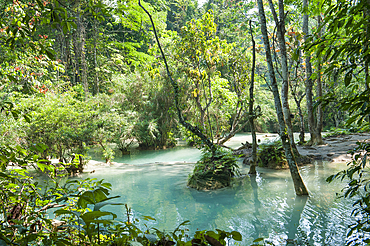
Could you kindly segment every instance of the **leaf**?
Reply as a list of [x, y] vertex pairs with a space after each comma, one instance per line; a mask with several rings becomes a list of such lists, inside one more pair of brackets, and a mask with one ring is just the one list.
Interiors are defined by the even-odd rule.
[[69, 196], [64, 196], [62, 197], [61, 197], [55, 200], [54, 202], [58, 203], [61, 202], [66, 202], [68, 200]]
[[5, 246], [10, 245], [4, 241], [5, 240], [0, 239], [0, 246]]
[[204, 237], [207, 241], [209, 243], [213, 246], [223, 246], [220, 242], [213, 237], [212, 237], [208, 235], [207, 236], [208, 232], [207, 232], [206, 236], [205, 234]]
[[113, 215], [113, 218], [115, 214], [111, 213], [113, 212], [96, 211], [90, 211], [92, 212], [87, 212], [81, 215], [80, 217], [84, 220], [86, 224], [93, 222], [94, 222], [94, 220], [103, 216]]
[[73, 215], [79, 217], [80, 217], [81, 213], [79, 212], [66, 210], [64, 209], [61, 209], [54, 211], [54, 214], [57, 216], [65, 214]]
[[103, 187], [99, 187], [91, 191], [86, 191], [80, 195], [80, 196], [77, 202], [77, 205], [82, 208], [86, 208], [87, 206], [87, 204], [97, 204], [98, 202], [105, 201], [108, 199], [107, 195], [109, 194], [108, 189]]
[[27, 114], [23, 116], [25, 120], [27, 123], [31, 123], [31, 119], [29, 115], [28, 116]]
[[242, 241], [242, 236], [239, 232], [235, 231], [232, 231], [231, 234], [233, 239], [237, 241]]
[[52, 51], [47, 49], [46, 48], [45, 52], [49, 59], [54, 60], [55, 57]]
[[346, 87], [349, 85], [352, 79], [352, 71], [348, 72], [347, 72], [345, 76], [344, 82]]
[[294, 50], [294, 51], [292, 55], [292, 60], [297, 61], [298, 61], [299, 55], [299, 48], [295, 49]]
[[39, 7], [43, 10], [44, 10], [44, 7], [41, 1], [40, 0], [36, 0], [37, 3]]
[[152, 217], [148, 216], [143, 216], [143, 219], [148, 221], [151, 220], [156, 221], [156, 219]]
[[100, 202], [96, 204], [95, 203], [94, 210], [94, 211], [98, 211], [103, 207], [107, 205], [124, 205], [124, 203], [118, 203], [104, 202]]
[[2, 177], [8, 179], [11, 177], [6, 174], [2, 172], [0, 172], [0, 177]]
[[255, 243], [260, 242], [264, 240], [264, 238], [258, 238], [254, 240], [253, 243]]

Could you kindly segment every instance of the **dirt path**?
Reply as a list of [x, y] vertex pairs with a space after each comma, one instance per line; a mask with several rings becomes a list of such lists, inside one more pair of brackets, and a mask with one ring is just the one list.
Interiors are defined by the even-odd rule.
[[299, 151], [301, 155], [306, 155], [316, 160], [322, 160], [336, 162], [348, 162], [352, 160], [351, 155], [346, 153], [350, 150], [353, 150], [357, 146], [356, 143], [358, 141], [370, 141], [370, 133], [362, 133], [358, 134], [344, 135], [338, 136], [334, 136], [328, 137], [324, 139], [325, 144], [316, 146], [297, 146]]

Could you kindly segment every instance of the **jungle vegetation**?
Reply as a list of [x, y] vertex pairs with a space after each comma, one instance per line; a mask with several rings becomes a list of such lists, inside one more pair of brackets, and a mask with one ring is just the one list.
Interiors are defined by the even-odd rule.
[[[116, 197], [109, 197], [109, 184], [99, 181], [88, 181], [59, 185], [58, 177], [63, 173], [79, 170], [90, 147], [99, 147], [107, 163], [118, 153], [127, 155], [134, 146], [143, 149], [158, 149], [174, 147], [177, 139], [185, 139], [192, 145], [203, 149], [204, 156], [195, 168], [194, 175], [199, 177], [199, 172], [224, 173], [229, 178], [236, 174], [235, 159], [223, 144], [238, 132], [251, 132], [254, 137], [253, 157], [250, 174], [255, 174], [256, 158], [256, 132], [275, 132], [279, 134], [297, 195], [309, 195], [299, 173], [296, 160], [299, 155], [296, 144], [322, 144], [322, 131], [338, 128], [355, 128], [365, 132], [369, 127], [370, 0], [348, 1], [343, 0], [279, 1], [208, 0], [201, 4], [195, 0], [127, 1], [79, 0], [0, 0], [0, 181], [2, 186], [0, 197], [5, 203], [0, 205], [0, 245], [24, 245], [40, 243], [47, 245], [99, 245], [103, 243], [111, 245], [168, 245], [164, 240], [175, 242], [179, 245], [215, 245], [213, 239], [222, 245], [226, 244], [225, 238], [241, 239], [237, 232], [198, 232], [191, 241], [186, 242], [175, 233], [185, 233], [181, 226], [171, 235], [141, 231], [128, 219], [125, 226], [120, 226], [102, 216], [116, 216], [100, 209]], [[368, 217], [369, 192], [361, 190], [368, 185], [361, 174], [366, 171], [368, 145], [362, 144], [350, 170], [329, 178], [346, 176], [351, 180], [344, 196], [362, 195], [355, 212]], [[26, 170], [32, 166], [46, 172], [55, 183], [52, 188], [41, 191]], [[61, 208], [54, 213], [68, 217], [63, 223], [76, 226], [60, 230], [45, 215], [49, 208]], [[350, 232], [368, 229], [368, 220], [363, 219]], [[300, 143], [293, 142], [293, 132], [300, 132]], [[60, 166], [49, 165], [52, 158], [59, 160]], [[303, 136], [308, 131], [311, 137], [308, 142]], [[125, 232], [124, 237], [114, 237], [119, 232]], [[101, 228], [110, 232], [102, 235]], [[21, 168], [10, 169], [11, 164]]]

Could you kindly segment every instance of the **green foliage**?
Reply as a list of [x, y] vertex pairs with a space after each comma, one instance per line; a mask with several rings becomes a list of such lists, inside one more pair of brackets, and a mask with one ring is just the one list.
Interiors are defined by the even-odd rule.
[[217, 147], [217, 149], [212, 153], [207, 147], [202, 148], [202, 155], [201, 159], [197, 162], [194, 168], [193, 173], [188, 180], [188, 185], [193, 188], [200, 189], [217, 189], [229, 186], [231, 181], [232, 177], [239, 175], [238, 167], [237, 163], [237, 159], [231, 151], [222, 149], [221, 147]]
[[237, 157], [233, 155], [232, 151], [218, 147], [214, 154], [206, 147], [205, 146], [202, 150], [202, 155], [200, 160], [198, 161], [196, 166], [194, 170], [194, 173], [199, 172], [203, 172], [211, 171], [216, 174], [217, 172], [224, 171], [225, 169], [229, 170], [230, 174], [233, 176], [237, 176], [238, 172]]
[[57, 157], [61, 160], [65, 159], [68, 160], [71, 153], [85, 154], [87, 146], [92, 144], [93, 138], [93, 133], [95, 129], [94, 122], [98, 115], [96, 110], [90, 105], [77, 100], [72, 97], [73, 93], [56, 96], [48, 93], [45, 97], [36, 97], [23, 100], [24, 105], [22, 110], [26, 111], [33, 110], [32, 121], [27, 124], [26, 139], [28, 147], [38, 143], [42, 143], [48, 146], [48, 150], [44, 154], [45, 159], [48, 155]]
[[285, 154], [284, 149], [280, 140], [279, 141], [275, 141], [270, 143], [262, 144], [259, 145], [259, 149], [257, 155], [257, 161], [258, 165], [262, 167], [266, 167], [276, 169], [287, 168], [287, 161], [285, 157]]
[[[357, 221], [350, 226], [347, 236], [349, 238], [348, 245], [350, 245], [358, 243], [359, 237], [350, 237], [355, 233], [366, 233], [369, 231], [370, 201], [370, 194], [369, 189], [370, 181], [368, 178], [369, 173], [368, 164], [368, 153], [370, 149], [370, 144], [365, 142], [357, 142], [357, 146], [354, 150], [350, 152], [353, 156], [353, 161], [348, 163], [348, 169], [340, 172], [327, 178], [327, 182], [333, 182], [336, 178], [347, 183], [342, 192], [341, 197], [354, 199], [352, 215]], [[369, 239], [360, 242], [364, 243], [370, 243]]]
[[[66, 183], [66, 185], [76, 184], [79, 188], [79, 192], [73, 196], [79, 198], [76, 200], [74, 198], [67, 200], [68, 207], [54, 211], [55, 216], [63, 216], [64, 221], [69, 221], [67, 222], [72, 225], [76, 223], [77, 229], [69, 231], [78, 241], [75, 241], [76, 244], [79, 241], [77, 238], [84, 242], [86, 237], [90, 243], [94, 244], [95, 241], [100, 243], [100, 235], [104, 228], [114, 223], [114, 219], [118, 216], [112, 212], [102, 211], [101, 208], [108, 205], [123, 205], [125, 204], [110, 202], [110, 200], [120, 197], [118, 196], [112, 197], [108, 197], [111, 186], [109, 183], [105, 183], [101, 180], [96, 182], [92, 180], [73, 180]], [[88, 183], [90, 187], [83, 189], [80, 188], [87, 185], [83, 183]], [[113, 218], [111, 219], [107, 218], [107, 216]]]
[[173, 30], [179, 32], [183, 26], [185, 26], [188, 21], [197, 17], [199, 11], [198, 6], [198, 1], [192, 0], [169, 0], [171, 1], [167, 1], [168, 7], [167, 22], [166, 22], [168, 30]]
[[325, 137], [337, 136], [342, 135], [349, 135], [355, 133], [359, 133], [368, 132], [369, 130], [369, 126], [367, 125], [366, 125], [358, 127], [354, 126], [348, 129], [339, 128], [331, 127], [329, 131], [331, 133], [325, 134]]
[[333, 127], [329, 129], [330, 133], [326, 134], [325, 133], [325, 137], [337, 136], [342, 135], [347, 135], [351, 134], [351, 130], [347, 129], [337, 128]]
[[[154, 69], [149, 71], [145, 71], [141, 73], [136, 73], [126, 77], [122, 82], [122, 90], [127, 102], [137, 114], [137, 120], [133, 122], [133, 127], [131, 131], [131, 136], [137, 140], [140, 148], [147, 149], [157, 149], [165, 147], [173, 147], [176, 143], [173, 133], [176, 129], [173, 106], [174, 106], [173, 95], [169, 86], [163, 77], [156, 76]], [[149, 76], [150, 73], [154, 76]]]
[[[193, 245], [193, 242], [199, 242], [203, 245], [214, 245], [215, 241], [226, 246], [226, 238], [241, 241], [241, 234], [235, 231], [227, 232], [222, 230], [210, 231], [197, 231], [193, 237], [188, 236], [186, 226], [190, 221], [183, 222], [172, 232], [164, 232], [154, 228], [147, 228], [144, 232], [137, 227], [140, 220], [136, 218], [131, 219], [131, 209], [126, 205], [127, 222], [116, 221], [117, 215], [104, 209], [108, 206], [125, 205], [121, 203], [112, 201], [119, 196], [108, 196], [112, 185], [102, 180], [88, 179], [81, 180], [75, 179], [65, 179], [63, 175], [56, 174], [53, 165], [46, 165], [36, 155], [29, 159], [25, 149], [17, 149], [24, 154], [21, 158], [11, 160], [17, 165], [28, 166], [35, 162], [38, 167], [47, 169], [51, 175], [42, 185], [34, 175], [23, 169], [4, 170], [0, 172], [0, 198], [3, 202], [0, 205], [0, 243], [8, 245], [34, 245], [38, 244], [47, 245], [148, 245]], [[54, 209], [54, 213], [58, 219], [50, 219], [50, 209]], [[7, 149], [11, 156], [20, 156], [12, 149]], [[142, 220], [156, 220], [153, 218], [145, 215]], [[1, 159], [8, 158], [1, 150]]]
[[[245, 53], [239, 54], [232, 44], [228, 44], [225, 40], [220, 40], [216, 33], [217, 27], [215, 23], [215, 18], [211, 10], [197, 20], [191, 20], [181, 30], [179, 37], [176, 41], [174, 58], [177, 62], [178, 72], [176, 76], [180, 77], [179, 84], [182, 89], [181, 93], [182, 109], [186, 114], [186, 118], [193, 124], [206, 136], [210, 139], [219, 139], [230, 131], [230, 123], [237, 120], [233, 119], [245, 112], [246, 89], [248, 71], [246, 69], [248, 60]], [[242, 61], [240, 66], [234, 65], [240, 63], [237, 61]], [[242, 74], [236, 79], [236, 74]]]
[[[333, 101], [340, 110], [349, 112], [350, 117], [347, 123], [347, 127], [354, 123], [361, 124], [365, 122], [370, 111], [368, 93], [369, 95], [369, 84], [370, 80], [369, 73], [370, 55], [368, 46], [369, 34], [369, 11], [370, 7], [367, 1], [358, 1], [354, 2], [341, 0], [337, 2], [332, 2], [318, 1], [319, 11], [324, 12], [324, 18], [323, 22], [314, 35], [305, 43], [305, 49], [311, 51], [315, 52], [316, 57], [322, 61], [325, 66], [321, 71], [316, 71], [312, 78], [315, 79], [322, 73], [330, 79], [332, 88], [324, 97], [320, 99], [323, 105], [328, 105]], [[343, 95], [337, 93], [333, 88], [344, 86]], [[325, 30], [322, 36], [318, 38], [318, 35]]]

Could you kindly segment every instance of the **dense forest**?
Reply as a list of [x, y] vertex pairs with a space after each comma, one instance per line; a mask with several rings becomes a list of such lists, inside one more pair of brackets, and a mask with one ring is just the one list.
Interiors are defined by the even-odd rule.
[[[167, 149], [176, 146], [178, 139], [186, 140], [188, 144], [203, 149], [203, 157], [196, 165], [187, 185], [198, 189], [202, 184], [201, 179], [205, 179], [209, 189], [227, 186], [237, 173], [236, 156], [224, 144], [239, 132], [252, 132], [253, 146], [250, 174], [256, 174], [257, 156], [256, 132], [278, 133], [294, 184], [296, 195], [309, 195], [298, 171], [297, 160], [301, 158], [296, 145], [317, 145], [323, 143], [322, 132], [363, 132], [369, 130], [370, 1], [364, 0], [351, 2], [343, 0], [283, 1], [207, 0], [201, 3], [196, 0], [123, 1], [85, 0], [0, 0], [0, 166], [1, 200], [7, 202], [0, 205], [0, 245], [174, 245], [226, 245], [225, 237], [241, 241], [239, 232], [198, 233], [186, 243], [180, 226], [172, 235], [143, 233], [130, 222], [129, 213], [130, 208], [126, 207], [128, 219], [125, 225], [114, 224], [115, 214], [100, 210], [106, 204], [121, 205], [110, 201], [113, 197], [109, 197], [110, 184], [99, 181], [69, 181], [62, 186], [60, 181], [65, 173], [81, 172], [89, 149], [98, 147], [107, 163], [111, 162], [117, 154], [128, 155], [133, 147], [145, 150]], [[356, 212], [364, 217], [349, 232], [368, 231], [368, 215], [369, 193], [361, 190], [368, 185], [362, 174], [366, 171], [367, 144], [359, 144], [353, 163], [349, 170], [330, 177], [328, 181], [346, 177], [351, 179], [344, 195], [350, 197], [361, 194]], [[54, 185], [41, 190], [27, 171], [29, 166], [48, 173]], [[57, 225], [46, 217], [49, 208], [59, 208], [54, 214], [67, 216], [69, 220]], [[299, 142], [294, 141], [293, 132], [300, 132]], [[59, 165], [52, 165], [50, 159], [59, 159]], [[217, 176], [222, 182], [209, 184]], [[69, 223], [70, 229], [58, 230]], [[310, 138], [305, 140], [305, 133], [310, 133]]]

